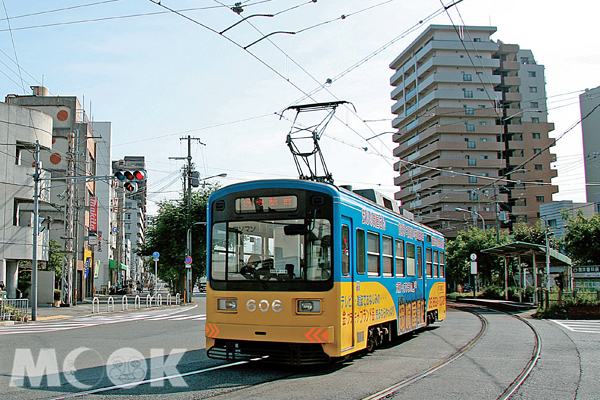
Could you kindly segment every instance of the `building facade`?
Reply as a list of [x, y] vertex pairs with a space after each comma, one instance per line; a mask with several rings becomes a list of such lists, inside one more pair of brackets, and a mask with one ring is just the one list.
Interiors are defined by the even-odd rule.
[[[35, 161], [34, 154], [37, 140], [45, 156], [51, 154], [53, 122], [51, 117], [39, 111], [0, 102], [0, 280], [6, 287], [7, 298], [17, 298], [17, 289], [19, 273], [19, 262], [33, 260], [33, 237], [35, 224], [34, 217], [34, 183], [33, 178]], [[47, 215], [43, 210], [48, 207], [50, 198], [48, 189], [50, 172], [42, 170], [39, 194], [39, 217], [44, 220]], [[48, 261], [49, 229], [45, 229], [38, 234], [37, 259], [41, 261]]]
[[507, 228], [517, 220], [532, 221], [539, 217], [539, 205], [552, 201], [552, 195], [558, 188], [550, 184], [557, 171], [550, 170], [550, 163], [556, 159], [548, 150], [554, 143], [548, 136], [554, 125], [547, 122], [543, 66], [536, 64], [530, 51], [491, 39], [496, 27], [460, 27], [457, 31], [453, 26], [431, 25], [389, 65], [394, 71], [391, 79], [394, 119], [392, 125], [398, 130], [392, 139], [398, 144], [393, 154], [400, 159], [394, 166], [399, 173], [394, 182], [400, 189], [395, 196], [409, 212], [414, 213], [415, 219], [443, 232], [446, 237], [453, 237], [469, 223], [473, 213], [481, 216], [488, 228]]
[[597, 203], [596, 212], [600, 211], [598, 204], [600, 204], [600, 110], [596, 110], [596, 107], [600, 107], [600, 87], [592, 89], [588, 89], [579, 97], [582, 122], [583, 151], [585, 171], [586, 191], [587, 202]]
[[61, 245], [65, 255], [65, 267], [63, 273], [63, 302], [69, 304], [79, 301], [93, 293], [93, 253], [88, 240], [88, 235], [90, 218], [89, 211], [90, 198], [95, 197], [96, 181], [79, 177], [96, 176], [96, 147], [93, 138], [92, 126], [76, 96], [50, 96], [47, 87], [33, 86], [33, 95], [6, 95], [6, 104], [20, 106], [39, 111], [52, 118], [52, 153], [42, 154], [42, 162], [50, 173], [53, 179], [50, 191], [49, 207], [40, 210], [41, 215], [48, 217], [52, 221], [49, 226], [50, 237]]

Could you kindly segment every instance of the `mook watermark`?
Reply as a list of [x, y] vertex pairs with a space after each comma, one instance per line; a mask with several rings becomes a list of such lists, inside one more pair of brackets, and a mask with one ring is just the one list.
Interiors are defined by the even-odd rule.
[[[150, 350], [150, 356], [147, 360], [142, 353], [132, 348], [121, 348], [113, 352], [104, 363], [102, 357], [97, 351], [87, 347], [79, 347], [68, 353], [62, 363], [62, 374], [59, 369], [59, 362], [55, 349], [49, 348], [41, 348], [36, 359], [30, 349], [24, 348], [16, 349], [11, 376], [10, 386], [23, 387], [59, 387], [66, 383], [83, 390], [89, 390], [100, 384], [106, 376], [114, 386], [121, 388], [131, 388], [144, 383], [148, 383], [154, 387], [163, 387], [167, 379], [172, 387], [184, 387], [188, 386], [177, 369], [177, 365], [187, 349], [174, 349], [165, 357], [165, 350], [158, 348]], [[77, 369], [76, 364], [78, 360], [97, 360], [96, 364], [100, 366]], [[61, 383], [61, 374], [64, 379]]]

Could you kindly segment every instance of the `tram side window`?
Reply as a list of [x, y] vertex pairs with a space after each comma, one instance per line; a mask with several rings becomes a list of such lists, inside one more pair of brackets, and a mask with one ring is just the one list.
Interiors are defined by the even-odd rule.
[[373, 276], [380, 275], [380, 263], [379, 261], [380, 257], [380, 253], [379, 234], [367, 232], [367, 258], [368, 274]]
[[356, 250], [357, 248], [356, 262], [357, 274], [365, 274], [366, 266], [366, 259], [365, 254], [366, 256], [365, 239], [365, 232], [361, 229], [357, 229], [356, 234]]
[[409, 276], [415, 276], [416, 265], [415, 252], [415, 245], [411, 243], [407, 243], [406, 246], [406, 275]]
[[426, 248], [426, 276], [429, 278], [433, 277], [433, 273], [432, 256], [432, 249], [430, 248]]
[[402, 240], [396, 239], [396, 256], [395, 254], [396, 262], [396, 276], [397, 276], [401, 277], [405, 275], [405, 269], [404, 246], [404, 241]]
[[439, 274], [438, 250], [434, 250], [433, 254], [434, 258], [433, 256], [434, 269], [433, 270], [434, 278], [436, 278], [440, 275]]
[[387, 276], [389, 277], [393, 276], [393, 241], [391, 237], [386, 236], [382, 236], [382, 252], [383, 272], [383, 276]]
[[350, 240], [349, 227], [346, 225], [342, 225], [342, 242], [341, 240], [342, 247], [341, 257], [342, 263], [342, 276], [350, 276], [350, 260], [349, 256], [350, 252], [350, 245], [349, 238]]
[[439, 277], [442, 278], [444, 278], [445, 274], [445, 268], [444, 253], [440, 251], [439, 255], [440, 271]]
[[417, 255], [416, 260], [417, 258], [417, 264], [416, 266], [417, 270], [417, 274], [418, 278], [422, 278], [423, 274], [422, 255], [422, 248], [421, 246], [417, 246]]

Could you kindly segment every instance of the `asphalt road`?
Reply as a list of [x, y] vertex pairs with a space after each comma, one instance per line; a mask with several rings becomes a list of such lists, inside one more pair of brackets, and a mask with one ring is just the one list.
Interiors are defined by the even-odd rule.
[[[90, 393], [77, 398], [92, 399], [115, 398], [142, 399], [146, 398], [193, 399], [216, 397], [226, 399], [363, 399], [433, 366], [450, 356], [476, 336], [482, 325], [476, 315], [451, 308], [446, 320], [370, 354], [363, 354], [345, 362], [326, 366], [297, 368], [274, 366], [258, 362], [231, 365], [206, 358], [204, 347], [204, 296], [195, 296], [197, 306], [96, 316], [36, 324], [31, 331], [7, 334], [10, 327], [0, 327], [0, 399], [38, 399], [59, 398]], [[524, 367], [532, 354], [534, 339], [531, 329], [518, 320], [502, 313], [483, 311], [489, 326], [481, 340], [452, 363], [392, 393], [389, 398], [443, 399], [487, 398], [496, 399]], [[551, 321], [530, 320], [542, 336], [542, 353], [531, 375], [512, 397], [523, 399], [599, 399], [597, 384], [600, 380], [600, 329], [577, 332]], [[16, 379], [20, 374], [34, 378]]]

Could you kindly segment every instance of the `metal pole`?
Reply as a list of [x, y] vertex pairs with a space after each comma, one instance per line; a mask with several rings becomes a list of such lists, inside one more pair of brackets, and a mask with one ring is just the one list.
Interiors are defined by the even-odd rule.
[[506, 257], [502, 257], [504, 258], [505, 272], [505, 300], [507, 300], [509, 299], [508, 290], [508, 266], [507, 259]]
[[154, 266], [155, 284], [155, 293], [158, 293], [158, 289], [157, 274], [157, 269], [158, 259], [155, 258], [154, 260], [155, 266]]
[[[191, 171], [192, 167], [191, 144], [191, 137], [192, 136], [188, 135], [188, 154], [187, 159], [188, 163], [187, 172], [187, 224], [188, 228], [186, 234], [186, 254], [191, 257], [191, 218], [190, 214], [191, 206]], [[186, 266], [186, 292], [187, 302], [191, 302], [192, 297], [190, 289], [191, 277], [191, 264]]]
[[38, 287], [37, 264], [38, 231], [39, 217], [39, 188], [38, 184], [39, 180], [39, 155], [40, 149], [38, 140], [36, 140], [35, 160], [34, 185], [34, 212], [33, 235], [32, 271], [32, 321], [37, 321], [37, 297]]

